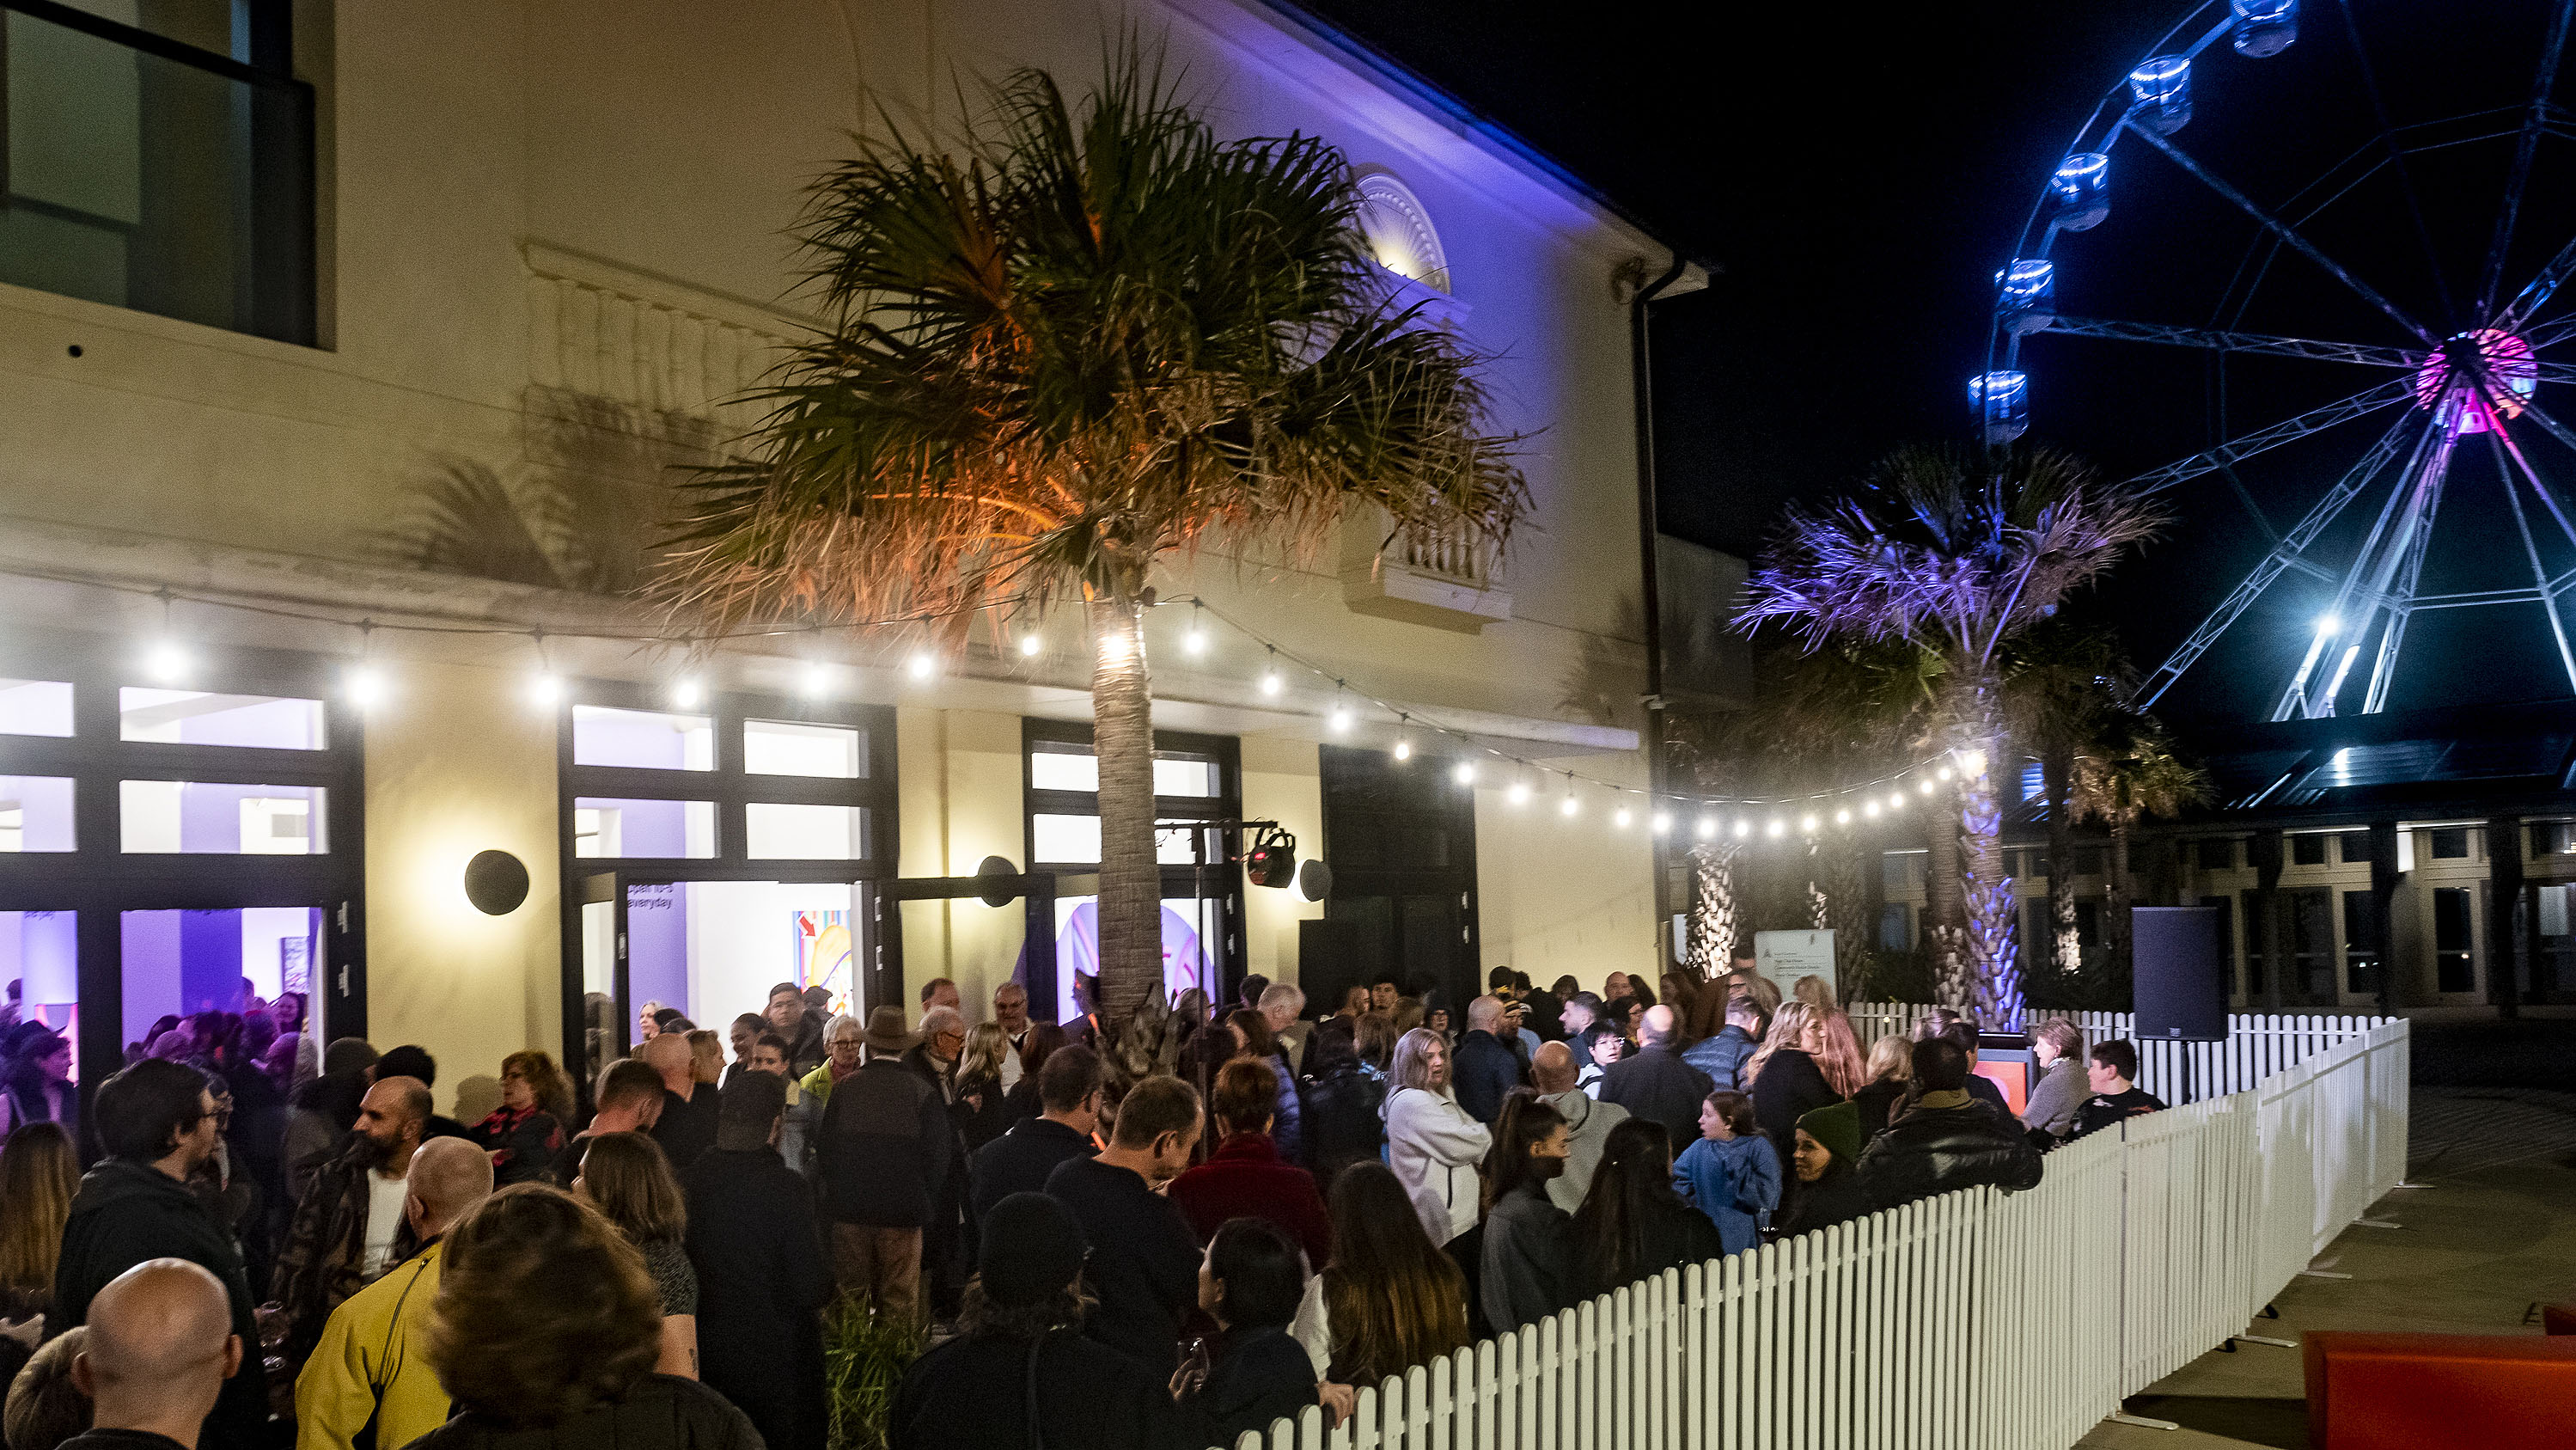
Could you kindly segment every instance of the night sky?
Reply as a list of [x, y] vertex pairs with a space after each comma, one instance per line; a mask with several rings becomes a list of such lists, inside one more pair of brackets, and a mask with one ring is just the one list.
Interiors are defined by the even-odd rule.
[[[1735, 553], [1756, 552], [1785, 499], [1830, 497], [1903, 441], [1967, 442], [1964, 380], [1982, 367], [1992, 273], [2009, 255], [2037, 190], [2094, 102], [2197, 6], [2177, 0], [1850, 6], [1467, 4], [1452, 0], [1304, 0], [1564, 163], [1670, 242], [1724, 269], [1708, 291], [1659, 309], [1657, 382], [1665, 528]], [[2306, 0], [2297, 42], [2275, 58], [2245, 59], [2220, 40], [2195, 66], [2195, 116], [2172, 140], [2265, 207], [2284, 210], [2349, 155], [2378, 160], [2376, 108], [2412, 143], [2465, 141], [2410, 155], [2404, 175], [2384, 164], [2301, 226], [2303, 235], [2442, 336], [2473, 308], [2514, 142], [2509, 133], [2530, 90], [2550, 6], [2542, 0], [2353, 0], [2376, 109], [2339, 5]], [[2114, 148], [2111, 219], [2055, 244], [2061, 309], [2088, 316], [2241, 329], [2385, 346], [2411, 341], [2397, 326], [2296, 254], [2270, 261], [2254, 223], [2132, 137]], [[2349, 365], [2240, 357], [2221, 367], [2200, 351], [2047, 336], [2028, 345], [2036, 441], [2064, 446], [2125, 475], [2398, 375]], [[2271, 540], [2227, 479], [2209, 475], [2171, 493], [2178, 526], [2078, 609], [2119, 626], [2141, 669], [2152, 668], [2259, 559]], [[2419, 613], [2393, 693], [2395, 708], [2569, 694], [2539, 606]], [[2268, 710], [2332, 588], [2294, 575], [2279, 584], [2159, 707], [2177, 717]], [[2527, 587], [2531, 577], [2483, 439], [2452, 473], [2424, 591]], [[2286, 529], [2396, 417], [2392, 410], [2250, 461], [2236, 473], [2271, 529]], [[2576, 232], [2576, 139], [2544, 139], [2503, 284], [2508, 295]], [[2309, 555], [2339, 572], [2385, 492], [2360, 500]], [[2524, 446], [2563, 496], [2576, 481], [2576, 456], [2532, 431]], [[2576, 566], [2576, 549], [2535, 506], [2532, 521], [2547, 571]], [[2576, 427], [2572, 390], [2544, 386], [2540, 403]]]

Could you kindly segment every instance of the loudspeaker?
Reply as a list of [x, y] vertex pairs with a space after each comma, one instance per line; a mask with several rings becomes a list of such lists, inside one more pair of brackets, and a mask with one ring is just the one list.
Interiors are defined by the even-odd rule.
[[2219, 949], [2218, 907], [2144, 907], [2132, 909], [2133, 985], [2136, 1036], [2140, 1039], [2215, 1041], [2227, 1038], [2226, 967]]

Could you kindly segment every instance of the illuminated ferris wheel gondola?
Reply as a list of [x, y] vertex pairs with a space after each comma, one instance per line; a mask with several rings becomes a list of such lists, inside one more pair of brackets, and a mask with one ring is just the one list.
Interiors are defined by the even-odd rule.
[[[2256, 455], [2323, 434], [2352, 434], [2332, 484], [2141, 687], [2138, 703], [2153, 704], [2282, 576], [2296, 572], [2332, 589], [2330, 606], [2301, 624], [2308, 643], [2270, 708], [2272, 720], [2384, 710], [2413, 616], [2431, 609], [2540, 606], [2571, 692], [2576, 692], [2576, 648], [2562, 601], [2576, 589], [2576, 567], [2551, 573], [2542, 544], [2553, 528], [2576, 550], [2576, 515], [2532, 457], [2540, 434], [2576, 451], [2576, 434], [2543, 406], [2542, 386], [2576, 382], [2576, 368], [2545, 360], [2550, 346], [2576, 336], [2576, 316], [2550, 315], [2550, 305], [2576, 271], [2576, 239], [2565, 242], [2519, 289], [2506, 290], [2507, 266], [2541, 142], [2576, 135], [2576, 120], [2551, 100], [2576, 0], [2551, 0], [2528, 99], [2519, 105], [2402, 126], [2391, 125], [2349, 0], [2312, 0], [2306, 22], [2343, 27], [2378, 135], [2283, 205], [2267, 208], [2182, 145], [2198, 84], [2253, 84], [2258, 68], [2231, 61], [2223, 74], [2199, 75], [2205, 59], [2268, 60], [2300, 40], [2301, 0], [2211, 0], [2191, 10], [2094, 110], [2053, 167], [2010, 258], [1997, 273], [1985, 368], [1967, 386], [1977, 427], [1988, 445], [2005, 445], [2025, 432], [2043, 379], [2022, 356], [2037, 338], [2064, 336], [2381, 369], [2379, 383], [2138, 476], [2152, 490], [2231, 470]], [[2385, 345], [2075, 315], [2061, 305], [2062, 261], [2051, 257], [2060, 236], [2118, 222], [2121, 172], [2133, 165], [2169, 165], [2250, 221], [2269, 255], [2291, 254], [2318, 268], [2361, 319], [2354, 332], [2393, 330], [2402, 341]], [[2316, 243], [2309, 224], [2379, 168], [2392, 168], [2438, 284], [2439, 325], [2408, 310]], [[2410, 156], [2476, 142], [2512, 147], [2479, 275], [2456, 287], [2444, 276], [2407, 171]], [[2500, 546], [2528, 587], [2423, 593], [2425, 560], [2455, 468], [2474, 456], [2493, 463], [2514, 527]], [[2367, 530], [2330, 560], [2320, 542], [2353, 504], [2375, 499]]]

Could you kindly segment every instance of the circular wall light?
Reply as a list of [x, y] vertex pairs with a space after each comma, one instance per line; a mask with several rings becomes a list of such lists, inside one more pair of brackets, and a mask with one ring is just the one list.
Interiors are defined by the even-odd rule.
[[501, 916], [509, 913], [525, 902], [530, 886], [530, 877], [526, 867], [518, 858], [505, 851], [492, 849], [479, 852], [467, 864], [464, 875], [466, 897], [479, 910], [488, 915]]

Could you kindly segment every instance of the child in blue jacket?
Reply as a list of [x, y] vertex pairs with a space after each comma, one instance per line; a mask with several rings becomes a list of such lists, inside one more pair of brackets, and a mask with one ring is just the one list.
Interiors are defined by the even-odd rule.
[[1727, 1254], [1743, 1252], [1758, 1245], [1760, 1231], [1780, 1202], [1782, 1176], [1777, 1154], [1767, 1137], [1757, 1129], [1749, 1096], [1722, 1090], [1707, 1095], [1700, 1114], [1701, 1139], [1690, 1144], [1673, 1165], [1675, 1192], [1714, 1221]]

